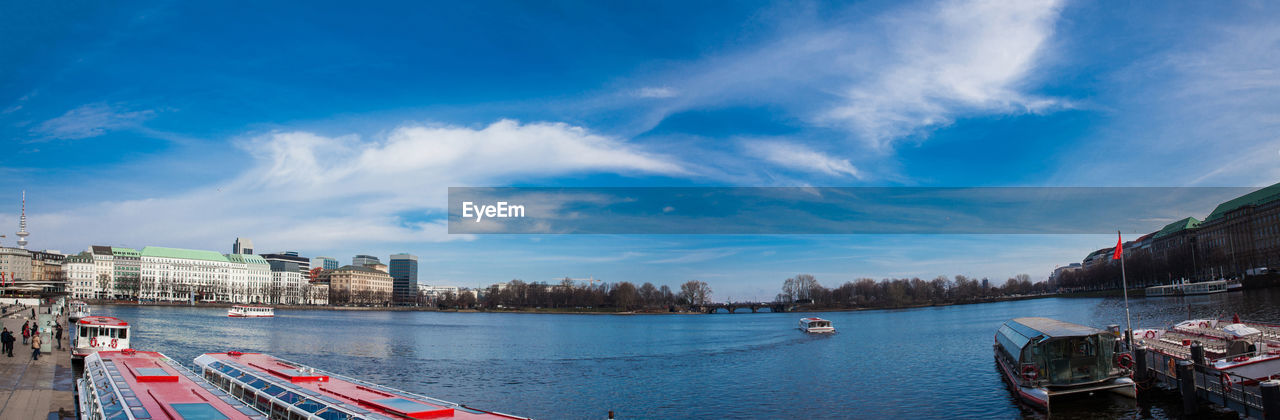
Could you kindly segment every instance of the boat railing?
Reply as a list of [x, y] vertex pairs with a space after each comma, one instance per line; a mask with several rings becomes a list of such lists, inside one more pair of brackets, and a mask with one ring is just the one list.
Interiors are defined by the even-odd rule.
[[[1196, 393], [1208, 401], [1236, 411], [1246, 417], [1260, 418], [1263, 411], [1263, 404], [1259, 382], [1268, 378], [1250, 378], [1217, 370], [1210, 366], [1197, 366], [1191, 370], [1196, 388], [1203, 391]], [[1159, 351], [1145, 351], [1146, 363], [1150, 368], [1146, 374], [1153, 375], [1155, 380], [1167, 388], [1178, 389], [1179, 379], [1175, 367], [1178, 361], [1188, 360], [1190, 356], [1184, 357], [1172, 356]]]

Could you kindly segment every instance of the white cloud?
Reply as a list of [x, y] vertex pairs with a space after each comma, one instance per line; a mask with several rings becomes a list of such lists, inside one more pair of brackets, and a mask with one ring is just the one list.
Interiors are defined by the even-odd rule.
[[642, 98], [671, 98], [677, 96], [678, 92], [674, 89], [669, 87], [646, 87], [639, 89], [635, 92], [635, 96]]
[[839, 159], [820, 152], [815, 151], [803, 145], [792, 143], [765, 141], [753, 141], [745, 144], [746, 152], [755, 157], [789, 169], [841, 177], [847, 176], [860, 179], [862, 176], [858, 169], [846, 159]]
[[99, 136], [111, 130], [137, 126], [141, 122], [154, 116], [154, 112], [149, 110], [139, 111], [130, 111], [122, 109], [118, 106], [114, 106], [103, 103], [95, 103], [81, 106], [71, 110], [60, 116], [46, 121], [31, 129], [31, 133], [46, 140], [61, 139], [79, 139]]
[[66, 212], [40, 215], [42, 236], [86, 242], [55, 246], [73, 249], [89, 244], [161, 245], [221, 249], [230, 236], [252, 236], [262, 249], [347, 247], [363, 244], [389, 244], [466, 239], [470, 236], [448, 235], [444, 220], [427, 214], [443, 215], [449, 186], [509, 184], [525, 176], [547, 177], [574, 173], [605, 172], [625, 174], [684, 174], [684, 168], [667, 157], [648, 153], [620, 140], [595, 134], [584, 128], [558, 123], [522, 123], [504, 119], [482, 128], [435, 125], [398, 126], [376, 140], [366, 141], [356, 136], [328, 137], [308, 132], [276, 132], [242, 142], [255, 161], [249, 169], [223, 183], [169, 196], [94, 204]]
[[1057, 1], [1002, 2], [987, 0], [945, 2], [935, 9], [923, 13], [913, 12], [887, 18], [889, 45], [886, 56], [876, 57], [874, 73], [854, 83], [843, 92], [844, 103], [825, 113], [823, 120], [851, 128], [877, 147], [921, 129], [947, 125], [959, 116], [981, 113], [1012, 113], [1035, 112], [1062, 105], [1059, 100], [1031, 95], [1021, 91], [1053, 29], [1060, 7]]

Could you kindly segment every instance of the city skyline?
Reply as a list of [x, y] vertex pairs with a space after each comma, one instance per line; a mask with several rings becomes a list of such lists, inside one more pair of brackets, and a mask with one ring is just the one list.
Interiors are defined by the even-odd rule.
[[[29, 3], [0, 18], [9, 42], [0, 58], [17, 65], [0, 70], [1, 161], [0, 222], [11, 246], [23, 212], [16, 203], [25, 189], [30, 249], [78, 250], [94, 244], [223, 250], [235, 236], [253, 237], [259, 250], [295, 250], [309, 256], [410, 253], [419, 256], [419, 283], [474, 287], [517, 278], [532, 281], [591, 276], [613, 282], [677, 284], [693, 278], [715, 284], [716, 298], [771, 298], [786, 277], [809, 272], [828, 286], [859, 278], [967, 276], [1000, 280], [1025, 272], [1037, 280], [1115, 239], [1109, 235], [686, 235], [518, 236], [448, 235], [444, 224], [447, 186], [1264, 186], [1280, 181], [1280, 145], [1274, 136], [1280, 89], [1270, 74], [1280, 69], [1275, 6], [1245, 3], [1231, 9], [1202, 4], [1131, 5], [1030, 2], [1012, 5], [978, 1], [926, 2], [655, 4], [636, 11], [620, 4], [585, 8], [497, 4], [487, 27], [461, 28], [447, 16], [469, 13], [463, 5], [402, 5], [314, 12], [267, 4], [256, 18], [181, 3], [65, 9]], [[1153, 224], [1209, 214], [1210, 208]], [[1150, 232], [1124, 232], [1127, 241]], [[283, 23], [272, 16], [303, 16]]]

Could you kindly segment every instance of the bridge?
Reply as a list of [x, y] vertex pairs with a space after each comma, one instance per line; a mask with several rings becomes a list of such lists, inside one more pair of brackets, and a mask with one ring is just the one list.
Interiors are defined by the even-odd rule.
[[770, 312], [789, 312], [788, 304], [776, 302], [727, 302], [725, 303], [710, 303], [689, 306], [690, 312], [700, 312], [709, 314], [716, 313], [719, 309], [724, 309], [731, 314], [736, 313], [736, 310], [743, 309], [749, 309], [751, 313], [756, 313], [762, 309], [769, 309]]

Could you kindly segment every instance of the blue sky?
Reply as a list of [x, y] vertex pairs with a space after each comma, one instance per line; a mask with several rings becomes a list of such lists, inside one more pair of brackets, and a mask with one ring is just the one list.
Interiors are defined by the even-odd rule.
[[612, 235], [534, 236], [448, 235], [443, 222], [448, 186], [1257, 186], [1280, 181], [1280, 30], [1276, 5], [1263, 2], [1126, 4], [1107, 2], [740, 2], [593, 2], [190, 4], [183, 2], [8, 4], [0, 15], [0, 194], [11, 198], [0, 210], [0, 226], [16, 227], [18, 192], [27, 189], [32, 247], [76, 251], [91, 244], [152, 245], [227, 250], [235, 236], [251, 237], [261, 250], [289, 249], [348, 260], [352, 254], [410, 252], [423, 256], [421, 279], [430, 284], [476, 285], [517, 278], [535, 281], [567, 276], [676, 284], [695, 277], [710, 282], [720, 298], [770, 298], [786, 276], [809, 271], [829, 286], [860, 277], [964, 275], [1002, 279], [1023, 272], [1039, 277], [1109, 242], [1095, 235], [957, 235], [747, 236]]

